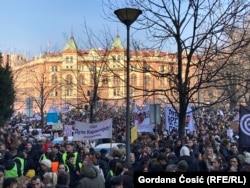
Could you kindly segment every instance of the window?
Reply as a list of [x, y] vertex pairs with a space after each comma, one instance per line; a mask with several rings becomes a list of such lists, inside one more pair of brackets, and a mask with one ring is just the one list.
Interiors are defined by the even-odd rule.
[[145, 65], [144, 67], [144, 71], [148, 72], [149, 70], [150, 72], [150, 66], [149, 65]]
[[51, 67], [52, 71], [53, 72], [58, 72], [58, 67], [57, 66], [53, 66]]
[[130, 90], [130, 95], [132, 96], [136, 96], [137, 92], [136, 93], [136, 89], [132, 88]]
[[107, 72], [108, 71], [108, 67], [106, 66], [107, 65], [103, 66], [103, 71]]
[[83, 75], [80, 75], [79, 78], [79, 83], [81, 84], [85, 84], [85, 79]]
[[131, 77], [131, 85], [132, 85], [136, 86], [137, 84], [137, 76], [134, 74], [132, 74]]
[[84, 70], [84, 66], [80, 65], [82, 66], [78, 66], [78, 71], [83, 72]]
[[70, 88], [69, 88], [67, 89], [66, 90], [66, 96], [72, 96], [73, 92], [74, 91]]
[[113, 95], [116, 96], [120, 96], [120, 88], [114, 88], [113, 91]]
[[102, 81], [103, 85], [107, 85], [108, 83], [108, 76], [106, 75], [104, 75]]
[[117, 59], [117, 62], [120, 62], [121, 58], [120, 54]]
[[120, 79], [116, 74], [114, 77], [113, 84], [116, 85], [120, 85]]
[[56, 89], [53, 89], [52, 95], [54, 96], [58, 96], [58, 93]]
[[56, 75], [52, 75], [51, 82], [53, 84], [57, 84], [57, 76]]
[[72, 84], [73, 82], [72, 76], [71, 75], [67, 75], [66, 80], [66, 84]]
[[150, 76], [146, 75], [145, 78], [145, 84], [146, 88], [148, 86], [150, 86]]
[[165, 69], [164, 65], [160, 65], [159, 70], [161, 71], [159, 72], [164, 72], [165, 70]]

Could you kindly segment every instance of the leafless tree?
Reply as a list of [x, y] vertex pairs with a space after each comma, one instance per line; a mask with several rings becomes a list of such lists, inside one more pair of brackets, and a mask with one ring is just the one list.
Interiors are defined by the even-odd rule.
[[[179, 115], [179, 135], [184, 141], [185, 131], [185, 122], [187, 106], [191, 103], [194, 97], [199, 92], [203, 90], [212, 90], [220, 86], [222, 88], [221, 84], [228, 85], [237, 83], [229, 82], [221, 82], [226, 76], [222, 77], [222, 70], [229, 68], [233, 57], [241, 51], [249, 42], [249, 35], [247, 35], [247, 28], [245, 22], [246, 16], [249, 15], [250, 4], [249, 0], [237, 1], [209, 0], [182, 0], [178, 1], [174, 0], [137, 0], [117, 1], [103, 1], [105, 7], [110, 8], [105, 13], [108, 18], [116, 19], [113, 11], [119, 8], [129, 7], [138, 8], [144, 12], [133, 26], [140, 30], [146, 30], [148, 35], [147, 39], [151, 41], [153, 46], [158, 48], [159, 50], [166, 49], [171, 45], [172, 52], [176, 54], [176, 62], [173, 62], [176, 68], [166, 74], [154, 72], [155, 76], [161, 77], [165, 77], [168, 81], [170, 87], [164, 89], [166, 96], [173, 108], [175, 108]], [[232, 92], [231, 96], [225, 95], [225, 91], [221, 91], [216, 98], [209, 105], [216, 104], [232, 97]], [[240, 33], [236, 40], [232, 40], [232, 33], [235, 33], [235, 27]]]

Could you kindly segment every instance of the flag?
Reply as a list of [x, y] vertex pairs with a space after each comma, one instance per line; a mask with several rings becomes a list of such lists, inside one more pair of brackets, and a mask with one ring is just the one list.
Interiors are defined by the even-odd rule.
[[240, 112], [239, 135], [239, 146], [244, 148], [246, 147], [250, 147], [250, 106], [242, 106], [241, 104], [240, 108]]

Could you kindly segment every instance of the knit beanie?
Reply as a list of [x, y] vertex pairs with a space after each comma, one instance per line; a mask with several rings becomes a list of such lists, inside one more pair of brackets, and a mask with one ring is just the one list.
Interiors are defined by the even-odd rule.
[[51, 161], [49, 159], [45, 159], [41, 161], [40, 164], [42, 164], [48, 167], [49, 168], [51, 168]]
[[31, 169], [29, 170], [28, 170], [25, 176], [31, 178], [35, 176], [36, 175], [35, 170]]
[[188, 163], [184, 160], [182, 160], [178, 162], [177, 165], [177, 169], [181, 170], [182, 171], [186, 171], [188, 168]]

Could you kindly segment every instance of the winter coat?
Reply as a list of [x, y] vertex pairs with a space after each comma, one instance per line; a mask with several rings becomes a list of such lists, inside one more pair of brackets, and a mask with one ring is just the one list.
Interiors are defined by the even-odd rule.
[[82, 169], [82, 173], [84, 177], [80, 180], [77, 186], [77, 188], [105, 188], [105, 184], [104, 179], [98, 172], [98, 169], [93, 165], [88, 167], [87, 166]]

